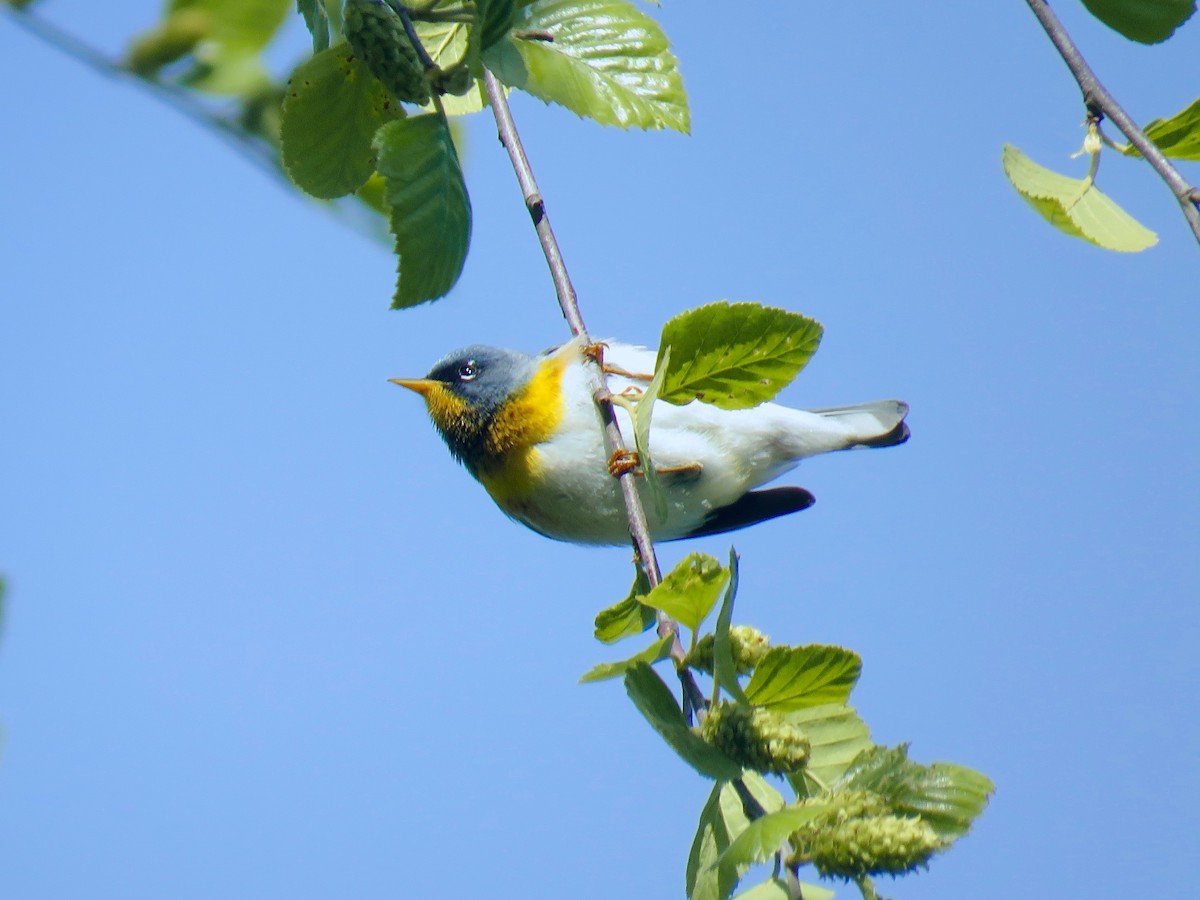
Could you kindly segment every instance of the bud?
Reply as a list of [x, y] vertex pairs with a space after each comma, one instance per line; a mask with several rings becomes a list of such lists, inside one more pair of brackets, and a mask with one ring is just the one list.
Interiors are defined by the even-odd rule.
[[837, 876], [852, 879], [867, 875], [889, 874], [900, 875], [927, 864], [933, 854], [946, 845], [929, 824], [920, 818], [883, 814], [849, 818], [839, 821], [836, 816], [830, 817], [823, 816], [809, 826], [811, 838], [806, 853], [822, 876]]
[[344, 11], [344, 29], [347, 40], [353, 50], [363, 61], [374, 76], [400, 100], [423, 105], [430, 99], [430, 87], [424, 76], [424, 68], [399, 16], [382, 0], [346, 0]]
[[800, 770], [807, 762], [810, 751], [810, 740], [803, 731], [779, 715], [765, 709], [732, 703], [721, 703], [711, 709], [698, 729], [700, 736], [739, 764], [757, 771], [787, 774]]
[[[750, 674], [770, 648], [768, 637], [751, 626], [737, 625], [729, 628], [729, 637], [731, 653], [737, 675]], [[696, 649], [685, 659], [685, 664], [691, 667], [711, 674], [713, 670], [713, 651], [715, 640], [714, 636], [710, 634], [704, 636], [697, 644]]]

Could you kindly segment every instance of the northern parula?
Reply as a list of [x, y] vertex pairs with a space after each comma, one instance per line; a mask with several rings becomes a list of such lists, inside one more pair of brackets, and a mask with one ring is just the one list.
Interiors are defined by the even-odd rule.
[[[422, 395], [432, 420], [453, 454], [484, 487], [506, 515], [553, 539], [590, 544], [619, 544], [630, 540], [626, 512], [618, 482], [610, 473], [600, 422], [584, 365], [584, 343], [577, 339], [536, 356], [483, 345], [467, 346], [444, 356], [424, 378], [391, 380]], [[649, 442], [650, 456], [666, 498], [666, 517], [660, 516], [643, 477], [639, 487], [654, 540], [670, 540], [721, 533], [807, 508], [815, 501], [812, 494], [799, 486], [752, 490], [796, 466], [805, 457], [842, 449], [895, 446], [909, 439], [906, 403], [892, 400], [804, 412], [769, 403], [742, 410], [725, 410], [697, 400], [681, 406], [658, 401], [654, 407]], [[656, 351], [606, 341], [602, 354], [612, 393], [644, 388], [655, 368]], [[633, 434], [628, 412], [615, 406], [623, 434]]]

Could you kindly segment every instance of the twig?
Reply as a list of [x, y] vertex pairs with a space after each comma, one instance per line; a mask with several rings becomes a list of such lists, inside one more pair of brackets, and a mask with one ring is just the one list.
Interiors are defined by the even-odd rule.
[[1200, 190], [1186, 181], [1166, 157], [1103, 86], [1045, 0], [1025, 0], [1077, 81], [1090, 115], [1109, 118], [1162, 178], [1174, 194], [1195, 237], [1200, 243]]
[[106, 77], [130, 81], [146, 90], [149, 95], [198, 124], [213, 131], [233, 145], [243, 157], [260, 169], [283, 181], [288, 181], [280, 166], [277, 153], [237, 123], [213, 112], [186, 90], [157, 80], [142, 77], [55, 25], [24, 8], [6, 7], [12, 20], [31, 35]]
[[[507, 150], [549, 267], [561, 310], [573, 334], [592, 343], [579, 309], [576, 292], [571, 282], [542, 197], [518, 134], [504, 90], [493, 74], [485, 67], [483, 71], [483, 81], [496, 122], [501, 143]], [[661, 574], [634, 475], [631, 470], [618, 477], [628, 514], [630, 530], [636, 550], [652, 587], [661, 583]], [[590, 362], [592, 393], [603, 422], [606, 451], [609, 455], [626, 453], [627, 449], [613, 411], [610, 394], [600, 365]], [[679, 637], [678, 623], [660, 613], [658, 619], [658, 634], [662, 637], [673, 635], [672, 657], [681, 664], [686, 655]], [[696, 709], [704, 709], [704, 697], [687, 668], [679, 670], [689, 700]]]

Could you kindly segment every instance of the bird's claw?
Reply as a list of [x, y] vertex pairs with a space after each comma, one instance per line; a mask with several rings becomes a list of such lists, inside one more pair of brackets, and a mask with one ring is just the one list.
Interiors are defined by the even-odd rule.
[[640, 464], [640, 459], [637, 451], [618, 450], [613, 452], [608, 461], [608, 468], [610, 475], [617, 478], [636, 470]]

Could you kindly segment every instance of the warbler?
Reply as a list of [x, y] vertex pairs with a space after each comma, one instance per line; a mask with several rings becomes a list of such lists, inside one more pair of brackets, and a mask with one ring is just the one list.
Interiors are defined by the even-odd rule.
[[[477, 344], [456, 350], [439, 360], [424, 378], [390, 380], [423, 396], [433, 422], [453, 454], [482, 485], [506, 515], [549, 538], [587, 544], [616, 544], [629, 542], [627, 514], [617, 479], [611, 474], [599, 414], [592, 397], [582, 341], [577, 339], [538, 355]], [[666, 501], [665, 516], [640, 473], [636, 478], [654, 540], [671, 540], [721, 533], [808, 508], [814, 495], [799, 486], [753, 490], [793, 468], [805, 457], [849, 448], [894, 446], [908, 440], [907, 403], [891, 400], [803, 412], [769, 402], [744, 410], [727, 410], [696, 400], [684, 405], [655, 402], [649, 436], [649, 455]], [[654, 350], [606, 341], [602, 354], [612, 394], [639, 393], [651, 378], [657, 358]], [[618, 405], [615, 409], [623, 435], [632, 436], [630, 415]]]

